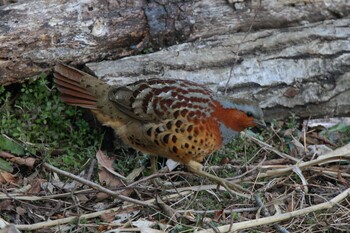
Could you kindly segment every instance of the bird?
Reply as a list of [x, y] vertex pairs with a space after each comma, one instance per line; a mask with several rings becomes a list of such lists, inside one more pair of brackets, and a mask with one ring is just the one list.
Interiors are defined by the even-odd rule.
[[250, 100], [234, 98], [226, 96], [219, 96], [202, 84], [183, 79], [142, 79], [126, 85], [118, 86], [112, 86], [89, 74], [64, 64], [57, 64], [54, 69], [54, 82], [61, 94], [61, 98], [66, 104], [89, 109], [101, 123], [114, 129], [117, 135], [128, 145], [137, 150], [152, 156], [159, 156], [171, 159], [187, 166], [189, 170], [196, 174], [206, 177], [231, 190], [238, 188], [224, 179], [211, 174], [203, 170], [202, 162], [206, 156], [210, 155], [235, 138], [240, 132], [249, 127], [259, 126], [266, 127], [263, 112], [257, 103]]

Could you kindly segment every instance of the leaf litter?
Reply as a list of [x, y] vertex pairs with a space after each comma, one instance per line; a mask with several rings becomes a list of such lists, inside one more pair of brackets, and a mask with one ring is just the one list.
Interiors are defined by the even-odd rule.
[[[350, 165], [350, 132], [347, 125], [333, 124], [334, 118], [331, 124], [323, 120], [321, 125], [306, 121], [302, 122], [294, 121], [294, 125], [283, 122], [273, 122], [268, 131], [248, 132], [231, 144], [208, 158], [205, 163], [205, 169], [212, 173], [226, 178], [249, 189], [263, 200], [262, 206], [256, 206], [255, 201], [232, 195], [223, 188], [209, 182], [188, 172], [181, 165], [173, 171], [157, 174], [167, 184], [173, 185], [164, 187], [155, 185], [151, 179], [146, 179], [149, 174], [149, 165], [142, 164], [132, 168], [128, 175], [115, 171], [114, 164], [119, 162], [110, 158], [114, 153], [97, 151], [98, 169], [93, 167], [92, 181], [106, 187], [111, 191], [132, 198], [129, 202], [115, 198], [96, 187], [91, 187], [76, 180], [68, 179], [60, 174], [36, 164], [36, 159], [29, 158], [25, 159], [14, 154], [17, 149], [6, 146], [7, 150], [2, 149], [0, 156], [15, 169], [17, 165], [25, 169], [17, 169], [0, 172], [1, 191], [0, 196], [0, 209], [2, 225], [21, 231], [52, 232], [178, 232], [222, 232], [252, 230], [256, 232], [275, 232], [276, 223], [280, 232], [307, 232], [348, 231], [350, 219]], [[82, 170], [79, 176], [85, 177], [88, 168]], [[268, 212], [273, 217], [263, 216], [264, 211]], [[142, 202], [133, 203], [134, 199]]]

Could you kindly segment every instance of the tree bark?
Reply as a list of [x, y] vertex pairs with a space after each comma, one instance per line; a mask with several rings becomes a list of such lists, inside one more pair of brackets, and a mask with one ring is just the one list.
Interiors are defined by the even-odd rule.
[[87, 65], [89, 69], [110, 83], [128, 82], [136, 78], [147, 78], [153, 76], [164, 78], [184, 78], [208, 84], [216, 91], [224, 93], [227, 86], [227, 94], [258, 100], [271, 118], [279, 118], [288, 115], [290, 110], [301, 116], [345, 115], [349, 113], [349, 81], [349, 55], [350, 47], [349, 40], [350, 4], [348, 0], [328, 1], [288, 0], [284, 1], [270, 0], [261, 1], [247, 0], [230, 1], [218, 0], [187, 1], [183, 0], [144, 1], [84, 0], [28, 0], [0, 6], [0, 84], [4, 85], [16, 82], [22, 82], [26, 78], [50, 71], [55, 63], [60, 62], [76, 65], [104, 60], [110, 60], [160, 49], [159, 52], [129, 57], [112, 62], [92, 63]]
[[[301, 117], [313, 117], [345, 115], [350, 113], [350, 23], [349, 19], [326, 21], [305, 26], [283, 29], [266, 30], [248, 34], [242, 33], [218, 36], [212, 41], [208, 40], [185, 43], [151, 54], [124, 58], [116, 61], [109, 61], [86, 64], [90, 71], [112, 85], [122, 85], [139, 79], [156, 77], [173, 79], [182, 78], [206, 84], [212, 89], [220, 94], [226, 94], [258, 101], [265, 110], [267, 117], [277, 119], [287, 117], [291, 112]], [[237, 60], [237, 50], [240, 54]]]

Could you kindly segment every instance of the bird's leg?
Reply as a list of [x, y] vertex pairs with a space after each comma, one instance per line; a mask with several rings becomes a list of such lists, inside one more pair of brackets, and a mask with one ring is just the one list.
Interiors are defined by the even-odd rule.
[[[203, 171], [203, 166], [198, 162], [192, 160], [187, 164], [186, 164], [189, 170], [196, 174], [200, 176], [205, 177], [215, 182], [219, 185], [221, 185], [227, 189], [230, 193], [248, 198], [252, 198], [251, 192], [250, 191], [245, 189], [238, 185], [231, 183], [225, 179], [219, 177], [211, 174], [205, 171]], [[243, 192], [245, 193], [240, 193]]]
[[[157, 160], [156, 156], [150, 155], [151, 170], [152, 174], [156, 174], [158, 172], [157, 165]], [[157, 187], [158, 186], [162, 186], [163, 181], [158, 177], [156, 177], [152, 179], [152, 183]]]
[[[158, 177], [156, 177], [152, 179], [152, 183], [157, 187], [158, 186], [169, 187], [173, 185], [171, 182], [164, 181], [160, 178]], [[159, 172], [157, 168], [157, 157], [152, 155], [150, 155], [151, 169], [152, 173], [155, 174]]]
[[158, 172], [157, 165], [157, 161], [156, 156], [150, 155], [151, 169], [152, 173], [154, 174]]

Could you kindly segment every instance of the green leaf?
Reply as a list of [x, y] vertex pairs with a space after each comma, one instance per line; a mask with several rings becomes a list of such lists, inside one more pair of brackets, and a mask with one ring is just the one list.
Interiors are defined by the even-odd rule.
[[13, 168], [10, 163], [5, 160], [1, 158], [0, 159], [0, 170], [6, 171], [11, 173], [13, 172]]
[[19, 155], [23, 155], [25, 152], [23, 148], [18, 144], [16, 143], [12, 140], [2, 135], [0, 135], [0, 150], [8, 151], [15, 154]]

